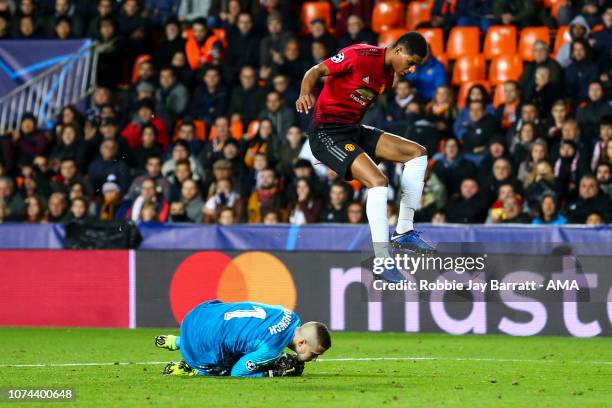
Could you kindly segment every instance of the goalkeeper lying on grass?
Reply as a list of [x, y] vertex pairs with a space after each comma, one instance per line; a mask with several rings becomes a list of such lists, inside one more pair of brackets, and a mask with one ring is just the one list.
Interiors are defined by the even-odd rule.
[[[183, 360], [177, 363], [171, 362], [164, 368], [163, 375], [203, 375], [249, 377], [300, 376], [304, 368], [304, 362], [312, 361], [331, 347], [330, 333], [324, 324], [316, 322], [309, 322], [302, 325], [299, 317], [291, 311], [282, 307], [250, 302], [226, 303], [217, 300], [213, 300], [199, 305], [189, 312], [182, 321], [180, 329], [180, 336], [162, 335], [156, 337], [155, 342], [157, 347], [172, 350], [180, 350]], [[292, 349], [296, 354], [284, 354], [285, 347]]]

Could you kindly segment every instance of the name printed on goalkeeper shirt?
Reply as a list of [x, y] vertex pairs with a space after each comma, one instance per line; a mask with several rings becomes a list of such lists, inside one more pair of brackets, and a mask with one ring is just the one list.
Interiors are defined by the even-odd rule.
[[291, 322], [293, 314], [290, 310], [285, 310], [282, 318], [279, 322], [274, 325], [273, 325], [268, 328], [271, 335], [273, 335], [281, 332], [291, 325]]

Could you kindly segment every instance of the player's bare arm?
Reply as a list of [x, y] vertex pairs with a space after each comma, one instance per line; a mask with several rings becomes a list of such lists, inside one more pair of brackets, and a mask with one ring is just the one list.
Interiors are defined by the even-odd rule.
[[314, 98], [311, 91], [319, 79], [330, 74], [328, 67], [325, 64], [321, 63], [311, 67], [305, 74], [301, 86], [300, 94], [296, 102], [296, 112], [308, 114], [310, 110], [314, 107]]

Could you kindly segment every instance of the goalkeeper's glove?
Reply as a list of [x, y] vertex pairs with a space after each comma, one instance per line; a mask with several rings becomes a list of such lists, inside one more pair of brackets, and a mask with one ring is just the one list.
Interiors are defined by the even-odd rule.
[[304, 368], [304, 362], [298, 359], [297, 355], [284, 353], [267, 371], [265, 376], [270, 377], [297, 376], [301, 376], [303, 372]]

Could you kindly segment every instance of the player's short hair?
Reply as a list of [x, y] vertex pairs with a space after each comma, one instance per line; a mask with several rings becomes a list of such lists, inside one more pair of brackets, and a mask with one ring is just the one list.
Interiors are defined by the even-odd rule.
[[328, 350], [332, 345], [330, 332], [327, 326], [323, 323], [315, 322], [316, 334], [318, 344], [324, 349]]
[[395, 43], [393, 47], [403, 46], [406, 50], [408, 54], [415, 54], [424, 59], [428, 56], [428, 45], [426, 39], [420, 33], [416, 32], [409, 32], [401, 36]]

